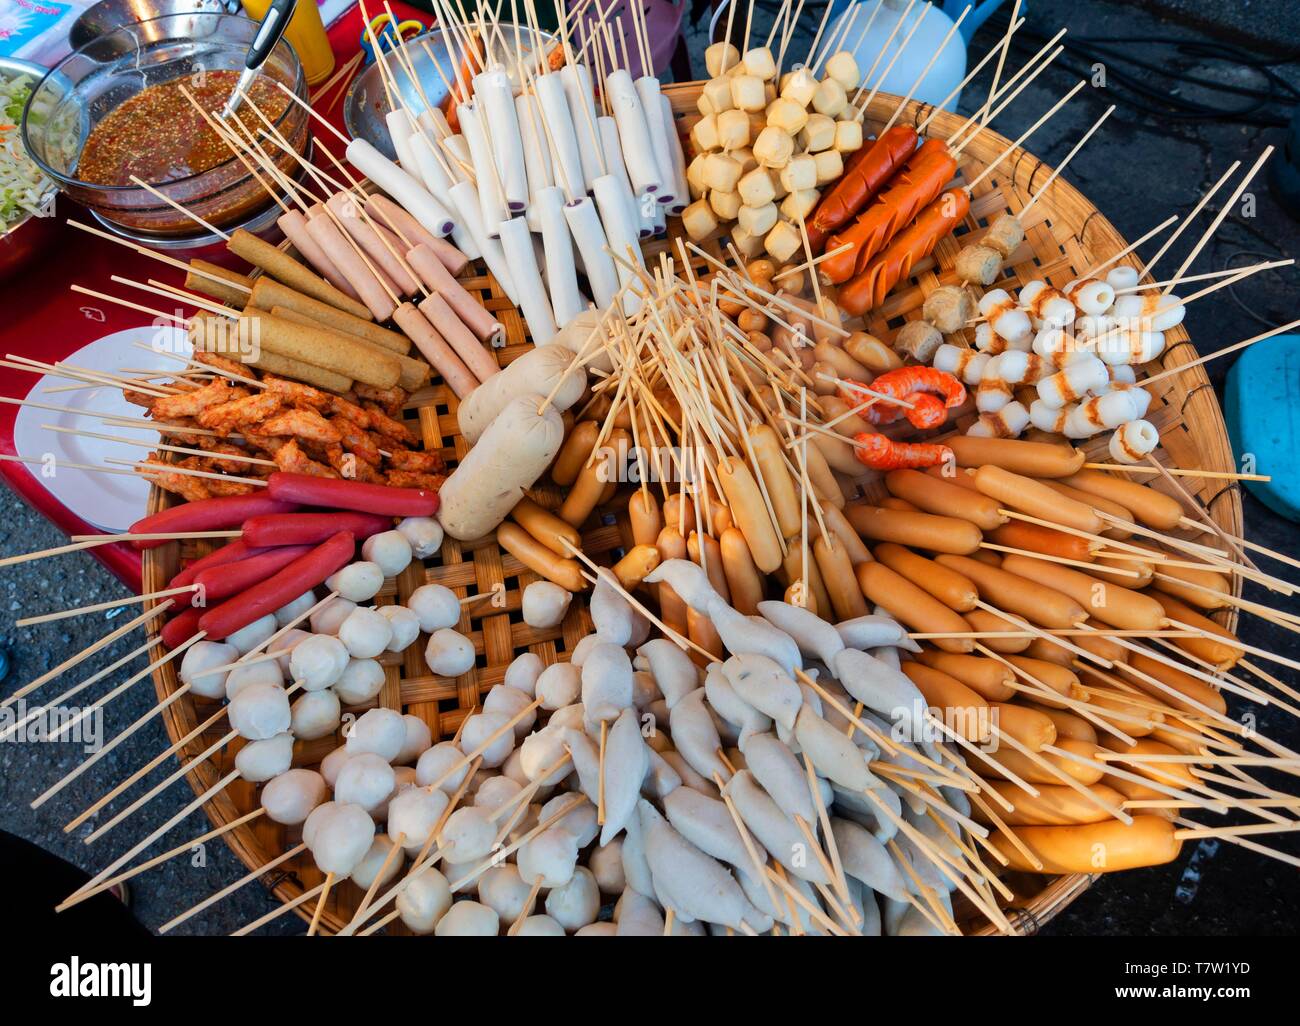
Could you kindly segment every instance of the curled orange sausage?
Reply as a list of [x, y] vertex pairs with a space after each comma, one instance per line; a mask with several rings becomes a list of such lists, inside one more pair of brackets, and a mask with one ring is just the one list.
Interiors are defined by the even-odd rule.
[[1164, 864], [1175, 860], [1181, 849], [1181, 842], [1175, 837], [1175, 825], [1163, 817], [1152, 815], [1134, 816], [1131, 826], [1116, 820], [1073, 826], [1027, 826], [1017, 829], [1017, 836], [1042, 864], [1042, 870], [1037, 870], [1016, 847], [1000, 833], [990, 838], [1013, 868], [1021, 871], [1054, 874], [1103, 873]]

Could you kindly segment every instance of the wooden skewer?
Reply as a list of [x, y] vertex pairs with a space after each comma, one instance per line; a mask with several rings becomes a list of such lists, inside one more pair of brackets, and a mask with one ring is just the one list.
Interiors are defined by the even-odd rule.
[[1174, 214], [1107, 259], [1089, 268], [1079, 275], [1079, 279], [1083, 280], [1093, 277], [1136, 249], [1147, 241], [1179, 220], [1179, 216]]
[[[1211, 479], [1271, 482], [1272, 476], [1265, 475], [1166, 467], [1163, 472], [1176, 476]], [[1152, 474], [1150, 473], [1160, 473], [1160, 469], [1134, 464], [1118, 464], [1102, 462], [1086, 462], [1082, 465], [1086, 469]]]
[[[230, 241], [231, 236], [183, 206], [137, 176], [132, 175], [130, 179], [133, 184], [144, 189], [148, 192], [211, 233], [220, 237], [226, 242]], [[295, 95], [290, 90], [285, 89], [291, 95]]]
[[134, 467], [135, 471], [123, 471], [123, 473], [138, 473], [146, 476], [173, 473], [188, 476], [254, 485], [258, 487], [267, 487], [267, 480], [181, 467], [168, 464], [140, 461], [124, 460], [112, 457], [105, 457], [105, 462], [123, 466]]
[[333, 871], [327, 873], [325, 880], [321, 888], [319, 899], [317, 903], [306, 935], [315, 937], [327, 898], [336, 878]]
[[306, 843], [299, 843], [268, 862], [257, 867], [233, 883], [206, 898], [162, 925], [159, 929], [160, 934], [166, 933], [250, 882], [268, 873], [289, 860], [307, 851]]
[[227, 453], [173, 445], [141, 439], [135, 439], [42, 423], [42, 428], [62, 433], [145, 447], [151, 449], [252, 464], [273, 467], [278, 466], [272, 461], [236, 453]]
[[326, 882], [319, 884], [246, 925], [231, 933], [231, 937], [245, 936], [269, 922], [291, 911], [322, 892], [326, 887]]
[[122, 599], [109, 600], [104, 602], [16, 620], [14, 626], [21, 627], [31, 626], [109, 609], [113, 609], [187, 593], [198, 589], [200, 585], [189, 585]]

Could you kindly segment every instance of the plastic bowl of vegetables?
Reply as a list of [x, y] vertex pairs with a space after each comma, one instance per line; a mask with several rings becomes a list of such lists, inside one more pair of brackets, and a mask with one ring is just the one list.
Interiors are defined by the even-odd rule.
[[[10, 58], [0, 58], [0, 281], [7, 278], [33, 261], [58, 233], [53, 207], [57, 186], [43, 174], [26, 152], [21, 137], [21, 124], [25, 107], [32, 90], [45, 74], [45, 69], [35, 64]], [[28, 118], [40, 118], [43, 114], [38, 109], [27, 113]]]

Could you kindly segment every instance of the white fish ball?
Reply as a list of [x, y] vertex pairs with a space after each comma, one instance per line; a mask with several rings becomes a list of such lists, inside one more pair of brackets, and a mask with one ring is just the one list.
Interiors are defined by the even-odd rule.
[[235, 758], [235, 765], [242, 778], [250, 782], [257, 783], [268, 781], [287, 771], [292, 766], [293, 748], [293, 734], [286, 732], [261, 740], [249, 742], [240, 749]]
[[283, 673], [287, 674], [289, 670], [292, 650], [305, 639], [312, 636], [308, 631], [292, 627], [269, 645], [267, 649], [268, 653], [276, 655], [276, 661]]
[[440, 790], [431, 791], [420, 787], [409, 787], [392, 798], [388, 805], [387, 814], [388, 835], [396, 844], [401, 837], [400, 842], [407, 852], [416, 853], [424, 846], [450, 802], [448, 796]]
[[270, 685], [257, 685], [243, 689], [228, 705], [228, 718], [230, 725], [240, 736], [252, 741], [267, 739], [290, 729], [291, 717], [289, 701], [284, 689]]
[[541, 658], [534, 652], [525, 652], [515, 658], [507, 668], [503, 680], [505, 686], [521, 691], [530, 697], [535, 697], [535, 689], [537, 681], [544, 668]]
[[434, 930], [435, 936], [497, 936], [500, 925], [498, 916], [491, 908], [478, 902], [470, 901], [462, 901], [454, 904], [448, 912], [439, 920]]
[[548, 722], [547, 726], [557, 729], [565, 728], [582, 729], [585, 717], [585, 708], [581, 702], [574, 702], [555, 710]]
[[623, 838], [621, 834], [606, 844], [597, 847], [589, 856], [588, 865], [600, 891], [605, 894], [621, 894], [627, 885], [622, 861]]
[[575, 666], [582, 667], [588, 655], [597, 645], [605, 643], [605, 639], [593, 632], [578, 641], [571, 652], [569, 661]]
[[349, 753], [346, 746], [340, 746], [325, 756], [320, 763], [319, 770], [331, 789], [336, 786], [338, 775], [342, 768], [354, 753]]
[[396, 530], [404, 536], [410, 545], [415, 558], [424, 559], [434, 555], [440, 549], [444, 535], [444, 530], [434, 517], [408, 517], [399, 523]]
[[394, 761], [399, 764], [406, 765], [414, 763], [424, 751], [432, 746], [432, 735], [430, 726], [418, 716], [411, 714], [403, 714], [405, 734], [403, 744]]
[[332, 687], [344, 705], [352, 706], [364, 704], [377, 696], [385, 683], [385, 670], [375, 659], [350, 659]]
[[338, 773], [334, 790], [336, 800], [342, 803], [352, 803], [360, 806], [370, 813], [376, 810], [389, 799], [396, 785], [396, 778], [392, 767], [385, 759], [373, 753], [360, 753], [349, 758]]
[[386, 650], [392, 639], [392, 626], [386, 617], [373, 607], [359, 607], [354, 609], [339, 627], [338, 638], [346, 647], [349, 654], [355, 658], [370, 658], [378, 656]]
[[522, 878], [530, 885], [540, 879], [543, 887], [551, 888], [562, 886], [572, 878], [577, 863], [578, 847], [575, 838], [566, 831], [548, 828], [524, 843], [517, 850], [517, 865]]
[[340, 626], [357, 606], [355, 602], [341, 597], [335, 597], [310, 616], [310, 625], [312, 633], [318, 635], [324, 634], [337, 635]]
[[285, 679], [279, 658], [254, 662], [234, 668], [227, 675], [225, 689], [227, 699], [232, 698], [246, 687], [257, 684], [268, 684], [282, 687]]
[[572, 593], [550, 581], [535, 581], [525, 587], [522, 598], [522, 615], [525, 623], [537, 629], [544, 629], [556, 626], [561, 623], [571, 603]]
[[409, 597], [406, 604], [419, 618], [420, 628], [427, 633], [454, 626], [461, 619], [461, 607], [457, 596], [450, 589], [438, 584], [426, 584], [416, 589]]
[[531, 892], [531, 885], [523, 882], [516, 865], [510, 863], [504, 863], [486, 870], [480, 877], [478, 883], [478, 894], [481, 901], [492, 909], [502, 921], [512, 923], [522, 912]]
[[579, 848], [584, 848], [596, 838], [600, 830], [597, 809], [594, 803], [586, 799], [575, 802], [572, 794], [567, 793], [558, 795], [542, 806], [539, 814], [540, 820], [546, 820], [560, 810], [569, 806], [574, 806], [548, 829], [564, 831], [574, 837]]
[[179, 675], [182, 683], [189, 684], [194, 694], [207, 698], [220, 699], [226, 696], [228, 672], [204, 673], [209, 670], [235, 662], [242, 654], [233, 644], [200, 640], [187, 649], [182, 660]]
[[[482, 707], [486, 713], [499, 713], [510, 719], [524, 711], [533, 701], [524, 692], [499, 684], [491, 690], [484, 699]], [[514, 725], [514, 732], [517, 739], [522, 739], [530, 732], [536, 720], [536, 713], [535, 709], [525, 714]]]
[[473, 666], [475, 661], [474, 647], [467, 637], [449, 628], [442, 628], [433, 632], [425, 651], [426, 660], [432, 672], [440, 676], [453, 677], [459, 676], [469, 671]]
[[484, 809], [490, 814], [495, 812], [516, 796], [522, 789], [522, 785], [517, 781], [506, 776], [493, 776], [487, 780], [476, 790], [473, 800], [474, 806]]
[[392, 634], [386, 651], [400, 653], [416, 641], [420, 632], [420, 622], [416, 614], [408, 608], [398, 605], [378, 606], [377, 611], [389, 621]]
[[278, 625], [283, 627], [292, 622], [312, 608], [317, 601], [313, 590], [309, 590], [285, 605], [274, 611], [273, 615]]
[[515, 748], [500, 767], [501, 779], [507, 779], [517, 783], [522, 787], [527, 785], [530, 781], [522, 769], [521, 763], [520, 748]]
[[594, 922], [600, 910], [600, 891], [592, 872], [584, 867], [577, 867], [569, 881], [551, 890], [545, 901], [546, 912], [568, 931], [575, 931]]
[[583, 927], [576, 931], [573, 936], [578, 937], [618, 937], [617, 924], [610, 922], [596, 922]]
[[461, 746], [467, 753], [480, 752], [482, 766], [487, 769], [499, 767], [514, 749], [515, 738], [513, 730], [507, 727], [509, 716], [497, 713], [481, 713], [468, 716], [461, 737]]
[[452, 906], [453, 899], [446, 877], [435, 868], [427, 868], [411, 879], [402, 889], [395, 899], [395, 905], [404, 925], [418, 935], [432, 934], [438, 922]]
[[552, 770], [545, 780], [545, 785], [556, 785], [573, 769], [571, 761], [561, 761], [567, 754], [558, 729], [549, 728], [530, 735], [524, 739], [520, 747], [520, 763], [524, 773], [530, 781], [536, 780], [550, 767], [560, 762], [558, 769]]
[[333, 799], [320, 804], [309, 814], [302, 827], [302, 841], [307, 844], [310, 849], [314, 843], [316, 833], [324, 822], [333, 815], [340, 805]]
[[385, 761], [391, 762], [399, 753], [405, 740], [406, 729], [402, 714], [394, 710], [381, 707], [369, 710], [359, 717], [348, 732], [346, 742], [348, 750], [353, 753], [372, 753], [380, 755]]
[[248, 653], [270, 639], [276, 633], [277, 627], [275, 617], [271, 614], [267, 614], [224, 638], [226, 644], [234, 646], [241, 655]]
[[314, 844], [309, 845], [318, 868], [337, 877], [347, 876], [352, 872], [368, 852], [375, 836], [375, 823], [361, 806], [355, 804], [339, 803], [316, 829], [313, 836]]
[[304, 693], [295, 700], [291, 708], [291, 728], [294, 735], [301, 740], [315, 740], [333, 733], [338, 727], [341, 721], [341, 706], [338, 697], [332, 690], [327, 690]]
[[337, 591], [342, 598], [355, 603], [370, 601], [383, 586], [384, 574], [378, 565], [369, 561], [364, 560], [351, 563], [329, 577], [324, 584], [332, 591]]
[[518, 937], [561, 937], [566, 935], [562, 926], [548, 915], [533, 915], [526, 918], [514, 935]]
[[447, 858], [455, 862], [468, 862], [481, 859], [491, 852], [499, 826], [489, 818], [490, 812], [477, 806], [460, 806], [448, 817], [439, 836], [439, 845]]
[[[362, 889], [369, 889], [378, 877], [380, 886], [389, 882], [397, 876], [405, 861], [404, 853], [399, 853], [388, 862], [389, 853], [393, 850], [393, 842], [387, 835], [377, 834], [367, 853], [352, 871], [351, 880]], [[383, 874], [380, 879], [381, 869]]]
[[261, 804], [272, 821], [287, 825], [296, 825], [304, 822], [310, 813], [325, 800], [329, 790], [323, 778], [317, 771], [299, 768], [287, 770], [266, 783], [261, 792]]
[[[434, 745], [421, 755], [416, 765], [416, 782], [424, 788], [438, 782], [438, 787], [449, 794], [458, 789], [468, 773], [468, 764], [465, 760], [463, 751], [452, 741], [443, 741]], [[460, 767], [444, 779], [444, 775], [457, 766]]]
[[413, 552], [411, 544], [404, 534], [395, 529], [373, 535], [364, 542], [361, 551], [364, 559], [377, 565], [382, 572], [385, 578], [393, 577], [405, 570], [412, 560]]
[[481, 867], [482, 859], [478, 860], [462, 862], [453, 862], [444, 858], [442, 864], [443, 872], [453, 884], [459, 884], [453, 889], [453, 894], [464, 894], [473, 892], [477, 886], [477, 877], [465, 879]]
[[294, 647], [290, 660], [290, 677], [308, 691], [318, 691], [329, 687], [337, 681], [348, 661], [348, 650], [338, 638], [328, 634], [318, 634], [304, 640]]
[[580, 668], [572, 662], [552, 664], [543, 671], [536, 681], [536, 697], [542, 700], [541, 708], [552, 711], [571, 705], [577, 701], [581, 693], [582, 679]]

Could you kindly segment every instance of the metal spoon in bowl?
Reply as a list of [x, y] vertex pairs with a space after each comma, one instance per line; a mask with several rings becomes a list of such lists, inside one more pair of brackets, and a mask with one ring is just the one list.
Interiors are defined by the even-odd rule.
[[218, 116], [224, 119], [232, 117], [243, 102], [246, 90], [250, 88], [260, 69], [282, 37], [296, 9], [297, 0], [273, 0], [261, 22], [245, 61], [245, 66], [235, 87]]

